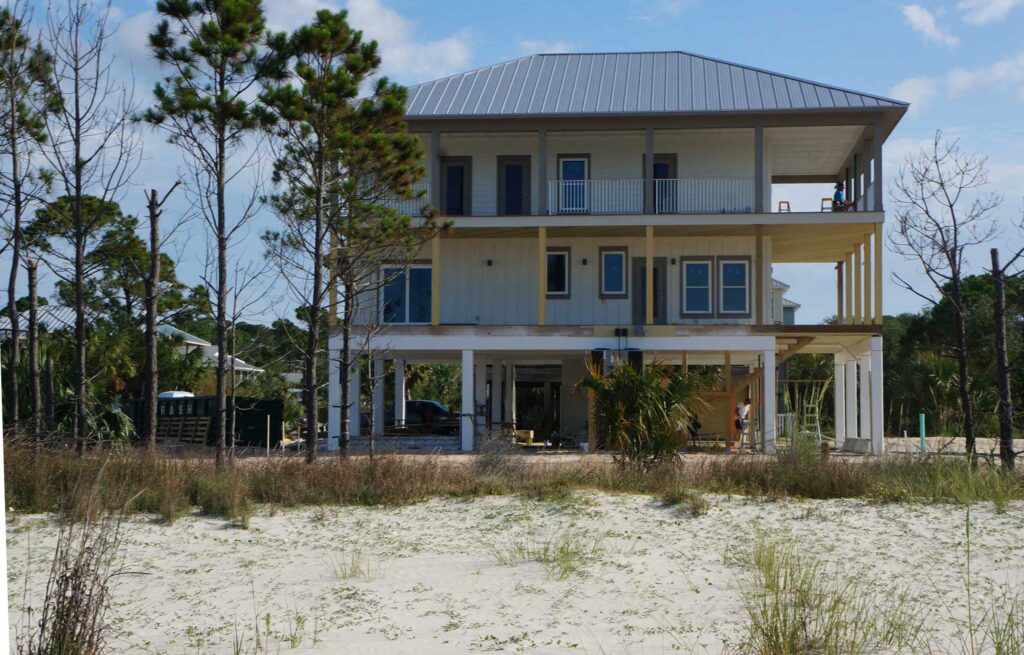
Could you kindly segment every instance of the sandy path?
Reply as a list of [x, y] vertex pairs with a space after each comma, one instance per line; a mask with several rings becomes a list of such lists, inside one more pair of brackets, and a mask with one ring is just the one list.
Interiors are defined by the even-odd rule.
[[[146, 574], [119, 578], [115, 589], [119, 652], [178, 653], [230, 653], [236, 638], [252, 653], [258, 620], [262, 643], [273, 653], [453, 653], [490, 651], [544, 653], [606, 653], [719, 652], [739, 639], [744, 623], [745, 570], [728, 556], [763, 532], [833, 562], [877, 587], [908, 589], [924, 598], [934, 611], [933, 621], [952, 630], [945, 605], [961, 612], [964, 510], [942, 505], [869, 505], [860, 501], [765, 502], [714, 496], [707, 516], [692, 518], [643, 496], [582, 493], [560, 504], [503, 497], [462, 501], [445, 499], [396, 509], [336, 508], [271, 511], [262, 507], [245, 531], [217, 519], [190, 516], [167, 528], [144, 516], [131, 519], [126, 538], [126, 567]], [[992, 582], [1024, 583], [1024, 502], [998, 516], [989, 504], [974, 507], [974, 563], [983, 587]], [[12, 608], [22, 608], [26, 564], [37, 596], [46, 573], [54, 529], [47, 517], [21, 516], [8, 532]], [[563, 580], [541, 563], [499, 564], [494, 553], [522, 540], [536, 544], [556, 535], [573, 534], [600, 552]], [[370, 573], [345, 577], [354, 557]], [[19, 609], [12, 609], [12, 625], [20, 621]]]

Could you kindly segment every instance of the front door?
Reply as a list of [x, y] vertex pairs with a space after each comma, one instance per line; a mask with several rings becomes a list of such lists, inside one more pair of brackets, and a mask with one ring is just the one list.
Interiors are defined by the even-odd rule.
[[441, 173], [442, 177], [441, 192], [441, 209], [443, 216], [467, 216], [471, 214], [470, 202], [471, 172], [471, 160], [467, 157], [441, 157]]
[[504, 156], [498, 158], [498, 215], [530, 215], [530, 160], [528, 156]]
[[558, 205], [560, 213], [588, 213], [588, 202], [587, 183], [589, 176], [589, 160], [585, 157], [578, 157], [567, 156], [559, 158], [559, 182]]
[[[646, 257], [634, 257], [632, 269], [632, 313], [634, 326], [646, 324]], [[667, 298], [666, 275], [667, 262], [665, 257], [654, 257], [654, 324], [667, 324], [667, 311], [666, 304]]]

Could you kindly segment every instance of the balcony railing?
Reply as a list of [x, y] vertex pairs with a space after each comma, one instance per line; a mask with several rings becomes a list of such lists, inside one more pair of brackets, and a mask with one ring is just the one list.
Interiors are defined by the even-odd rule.
[[412, 216], [420, 216], [423, 210], [429, 203], [429, 181], [422, 180], [412, 186], [412, 194], [414, 197], [406, 199], [396, 198], [392, 198], [382, 204], [397, 211], [401, 214]]
[[559, 180], [549, 181], [548, 214], [642, 214], [644, 203], [644, 179], [620, 179], [618, 180]]
[[749, 213], [753, 211], [754, 203], [754, 180], [750, 178], [697, 178], [693, 179], [655, 179], [655, 212], [661, 214], [696, 213]]

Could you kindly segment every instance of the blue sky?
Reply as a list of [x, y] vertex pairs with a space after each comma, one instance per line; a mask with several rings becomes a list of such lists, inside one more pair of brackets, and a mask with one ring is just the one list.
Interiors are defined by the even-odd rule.
[[[308, 20], [317, 7], [348, 7], [352, 23], [380, 42], [387, 74], [402, 83], [411, 84], [537, 52], [683, 50], [911, 102], [912, 108], [885, 145], [886, 178], [891, 178], [904, 156], [929, 142], [937, 128], [960, 138], [963, 149], [990, 157], [992, 187], [1007, 197], [998, 215], [1008, 228], [997, 245], [1007, 248], [1021, 241], [1014, 224], [1020, 219], [1024, 188], [1024, 0], [957, 0], [909, 3], [885, 0], [752, 2], [700, 0], [486, 0], [354, 0], [331, 2], [312, 0], [265, 0], [269, 21], [275, 29], [291, 29]], [[115, 2], [115, 15], [122, 24], [117, 39], [118, 70], [134, 75], [138, 97], [148, 100], [159, 70], [149, 59], [144, 37], [154, 23], [153, 2]], [[834, 282], [826, 268], [784, 266], [776, 274], [792, 285], [790, 296], [802, 304], [800, 322], [816, 322], [835, 312]], [[142, 187], [165, 188], [175, 176], [175, 153], [157, 133], [149, 132], [137, 187], [128, 191], [121, 204], [127, 212], [140, 212], [144, 206]], [[202, 269], [201, 226], [193, 224], [170, 249], [181, 258], [181, 275], [194, 283]], [[885, 313], [918, 310], [922, 301], [886, 279]], [[275, 221], [268, 212], [256, 221], [238, 251], [240, 260], [260, 258], [263, 250], [256, 236]], [[775, 199], [791, 197], [795, 208], [816, 209], [822, 189], [776, 189]], [[265, 294], [266, 304], [253, 310], [265, 320], [291, 313], [282, 292]], [[886, 267], [918, 281], [915, 265], [886, 252]], [[972, 253], [978, 271], [988, 253]]]

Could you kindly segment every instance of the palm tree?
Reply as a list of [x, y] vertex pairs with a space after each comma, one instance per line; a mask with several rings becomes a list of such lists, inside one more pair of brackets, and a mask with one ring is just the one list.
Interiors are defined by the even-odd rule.
[[703, 385], [697, 376], [684, 370], [657, 363], [646, 365], [640, 371], [623, 363], [604, 372], [599, 364], [588, 362], [588, 376], [581, 381], [580, 386], [593, 392], [593, 416], [606, 447], [620, 451], [619, 460], [624, 466], [643, 469], [677, 453], [691, 431], [699, 411], [706, 403], [697, 396]]

